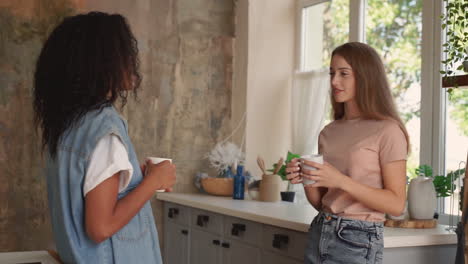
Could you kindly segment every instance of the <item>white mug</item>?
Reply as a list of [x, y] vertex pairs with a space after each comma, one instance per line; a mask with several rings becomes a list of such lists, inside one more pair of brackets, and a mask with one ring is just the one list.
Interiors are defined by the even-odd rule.
[[[170, 161], [172, 164], [172, 159], [165, 158], [153, 157], [146, 157], [145, 161], [151, 161], [152, 164], [157, 164], [162, 162], [166, 160]], [[166, 190], [157, 190], [157, 192], [163, 192]], [[147, 168], [146, 166], [145, 175], [147, 174]]]
[[156, 164], [163, 162], [161, 161], [169, 160], [172, 164], [172, 159], [165, 158], [153, 157], [146, 157], [146, 161], [147, 160], [151, 161], [151, 163]]
[[[323, 164], [323, 155], [321, 154], [314, 154], [310, 155], [305, 155], [301, 156], [301, 159], [308, 161], [312, 161], [318, 163]], [[306, 186], [315, 183], [315, 182], [316, 181], [304, 178], [303, 179], [303, 185]], [[309, 166], [303, 163], [301, 163], [301, 168], [303, 168], [309, 170], [316, 170], [316, 168], [314, 167]]]

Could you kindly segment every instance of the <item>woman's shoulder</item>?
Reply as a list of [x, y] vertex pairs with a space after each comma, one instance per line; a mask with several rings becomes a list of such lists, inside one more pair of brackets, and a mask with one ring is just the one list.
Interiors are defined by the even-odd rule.
[[85, 117], [85, 123], [89, 123], [93, 127], [101, 127], [101, 128], [109, 126], [110, 127], [122, 126], [122, 128], [126, 128], [126, 121], [117, 111], [112, 105], [108, 106], [103, 106], [99, 108], [93, 110], [87, 113]]
[[386, 119], [384, 120], [379, 120], [377, 121], [379, 126], [382, 131], [402, 131], [402, 129], [398, 121], [391, 119]]

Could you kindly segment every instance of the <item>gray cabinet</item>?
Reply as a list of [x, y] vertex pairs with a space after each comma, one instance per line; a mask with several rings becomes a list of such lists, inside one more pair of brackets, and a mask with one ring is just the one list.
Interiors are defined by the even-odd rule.
[[246, 244], [239, 241], [231, 240], [225, 240], [222, 246], [222, 264], [258, 264], [262, 263], [261, 260], [261, 250], [257, 247]]
[[262, 248], [267, 250], [278, 255], [283, 255], [294, 258], [298, 260], [303, 260], [307, 239], [306, 233], [303, 233], [290, 230], [273, 226], [267, 225], [263, 225], [263, 231]]
[[219, 235], [215, 235], [201, 230], [193, 229], [191, 234], [190, 253], [190, 264], [219, 264], [221, 256], [221, 245], [222, 241]]
[[168, 202], [164, 202], [164, 210], [165, 214], [164, 221], [164, 260], [166, 264], [255, 264], [268, 263], [262, 260], [262, 238], [263, 226], [262, 224], [238, 218], [223, 215], [195, 208], [191, 208]]
[[189, 224], [190, 222], [190, 208], [172, 203], [165, 202], [164, 205], [164, 248], [163, 252], [164, 263], [169, 264], [186, 264], [190, 263], [189, 246], [190, 246], [191, 232]]
[[275, 264], [301, 264], [304, 262], [292, 258], [277, 254], [268, 251], [264, 251], [262, 255], [262, 263]]
[[174, 223], [168, 222], [165, 227], [165, 263], [184, 264], [188, 264], [189, 262], [188, 248], [189, 244], [190, 234], [187, 226], [183, 226]]
[[[200, 263], [233, 264], [295, 264], [302, 263], [307, 239], [307, 233], [251, 221], [244, 219], [164, 201], [164, 247], [163, 256], [166, 264], [196, 264]], [[384, 248], [384, 263], [419, 264], [454, 263], [456, 249], [454, 244], [448, 245], [434, 245], [392, 248]]]

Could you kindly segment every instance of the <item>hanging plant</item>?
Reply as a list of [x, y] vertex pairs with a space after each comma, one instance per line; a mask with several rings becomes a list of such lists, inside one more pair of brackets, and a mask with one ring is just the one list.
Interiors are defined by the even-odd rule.
[[[468, 0], [444, 0], [445, 4], [445, 14], [441, 16], [442, 25], [442, 29], [445, 30], [446, 36], [445, 42], [443, 44], [443, 51], [446, 56], [444, 60], [442, 60], [442, 68], [440, 72], [444, 78], [455, 75], [457, 71], [463, 71], [467, 72], [468, 68]], [[449, 88], [448, 91], [450, 95], [453, 88]], [[453, 83], [454, 88], [458, 87], [457, 83]]]

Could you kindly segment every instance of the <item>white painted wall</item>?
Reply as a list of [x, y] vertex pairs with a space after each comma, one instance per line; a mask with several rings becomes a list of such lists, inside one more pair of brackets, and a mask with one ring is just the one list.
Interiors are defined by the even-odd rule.
[[247, 90], [246, 151], [246, 167], [256, 176], [260, 176], [261, 172], [255, 162], [258, 155], [263, 157], [268, 168], [282, 156], [285, 156], [291, 144], [290, 91], [294, 65], [295, 37], [295, 0], [249, 0], [248, 5], [248, 33]]

